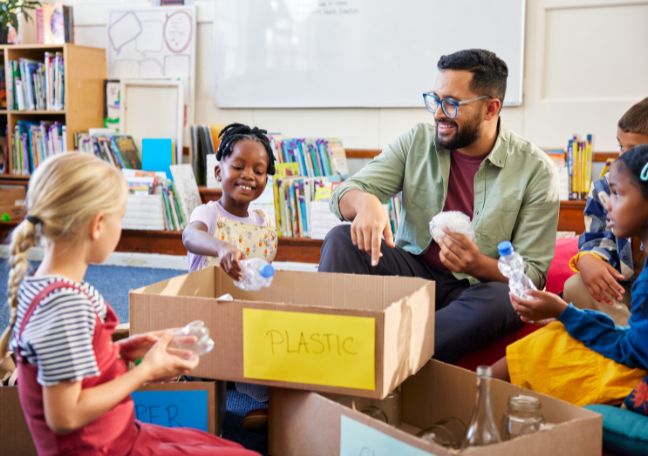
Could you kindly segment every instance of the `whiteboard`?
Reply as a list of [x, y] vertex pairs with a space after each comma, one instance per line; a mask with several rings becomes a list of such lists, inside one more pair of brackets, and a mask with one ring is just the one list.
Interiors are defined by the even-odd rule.
[[[195, 8], [191, 7], [164, 7], [134, 8], [124, 7], [109, 10], [107, 31], [108, 37], [107, 57], [108, 63], [108, 77], [114, 79], [176, 79], [182, 81], [185, 100], [192, 100], [195, 86]], [[193, 103], [189, 103], [189, 107], [188, 121], [193, 121]]]
[[225, 108], [316, 107], [422, 107], [422, 93], [431, 89], [437, 72], [436, 64], [440, 56], [468, 48], [484, 48], [493, 51], [507, 63], [509, 71], [506, 105], [522, 104], [525, 7], [524, 0], [233, 0], [215, 0], [214, 25], [214, 95], [217, 106]]

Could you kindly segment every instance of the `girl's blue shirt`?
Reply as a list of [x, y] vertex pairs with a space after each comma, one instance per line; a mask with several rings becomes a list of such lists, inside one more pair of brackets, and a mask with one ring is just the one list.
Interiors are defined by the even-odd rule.
[[565, 326], [570, 335], [583, 343], [589, 348], [608, 358], [632, 368], [648, 369], [648, 258], [642, 271], [633, 284], [631, 292], [631, 315], [628, 321], [628, 326], [616, 326], [611, 318], [601, 312], [584, 309], [579, 309], [570, 304], [558, 318]]

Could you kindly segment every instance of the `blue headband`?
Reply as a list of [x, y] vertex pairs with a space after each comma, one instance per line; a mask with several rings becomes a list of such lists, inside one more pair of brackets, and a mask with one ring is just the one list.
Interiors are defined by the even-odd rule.
[[640, 174], [640, 179], [643, 183], [644, 182], [648, 181], [648, 162], [646, 162]]

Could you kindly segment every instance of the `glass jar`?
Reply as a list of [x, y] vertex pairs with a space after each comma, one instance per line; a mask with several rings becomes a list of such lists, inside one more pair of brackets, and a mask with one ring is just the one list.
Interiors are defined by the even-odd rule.
[[435, 422], [430, 426], [418, 432], [416, 435], [421, 438], [428, 441], [437, 443], [437, 444], [448, 448], [459, 449], [466, 433], [466, 426], [463, 421], [456, 417], [451, 416], [439, 420]]
[[399, 386], [382, 400], [368, 400], [360, 407], [360, 411], [374, 418], [378, 419], [396, 427], [400, 427], [401, 423], [401, 391]]
[[538, 397], [520, 394], [509, 397], [507, 412], [504, 414], [503, 425], [503, 437], [508, 440], [518, 436], [535, 432], [539, 430], [544, 420], [540, 411], [541, 403]]

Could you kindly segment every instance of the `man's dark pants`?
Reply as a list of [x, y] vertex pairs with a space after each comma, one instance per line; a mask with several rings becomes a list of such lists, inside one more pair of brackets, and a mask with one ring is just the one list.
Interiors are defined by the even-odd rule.
[[458, 280], [448, 271], [443, 271], [432, 268], [420, 257], [409, 253], [399, 247], [389, 248], [383, 242], [381, 246], [382, 257], [377, 267], [371, 267], [371, 257], [352, 244], [349, 225], [341, 225], [336, 227], [327, 234], [321, 250], [321, 257], [318, 271], [326, 272], [352, 273], [391, 276], [395, 275], [419, 277], [436, 282], [435, 351], [434, 357], [442, 361], [453, 362], [465, 355], [481, 348], [520, 327], [522, 323], [514, 311], [510, 303], [507, 284], [498, 282], [481, 283], [470, 287], [468, 280]]

